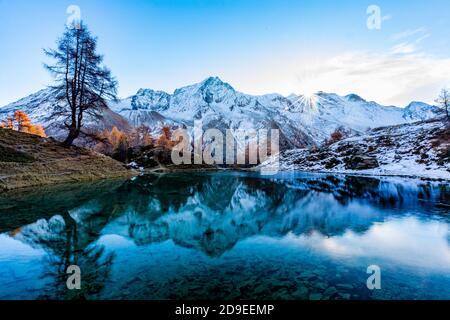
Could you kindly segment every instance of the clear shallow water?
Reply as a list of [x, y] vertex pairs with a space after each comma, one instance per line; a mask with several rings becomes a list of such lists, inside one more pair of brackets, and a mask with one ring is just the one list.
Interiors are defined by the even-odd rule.
[[[0, 299], [71, 299], [75, 298], [102, 299], [450, 299], [450, 190], [448, 184], [393, 178], [381, 179], [295, 173], [283, 173], [273, 177], [264, 177], [251, 173], [189, 173], [142, 176], [130, 181], [107, 181], [0, 195]], [[66, 267], [73, 264], [80, 265], [82, 272], [82, 291], [66, 290]], [[368, 265], [378, 265], [381, 269], [381, 290], [367, 290]]]

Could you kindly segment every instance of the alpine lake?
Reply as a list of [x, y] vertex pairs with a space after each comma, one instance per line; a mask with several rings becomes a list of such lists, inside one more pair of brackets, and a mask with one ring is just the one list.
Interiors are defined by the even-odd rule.
[[[112, 180], [38, 188], [0, 194], [0, 300], [70, 299], [169, 300], [186, 299], [219, 300], [333, 300], [450, 299], [450, 186], [448, 182], [430, 181], [393, 177], [362, 177], [294, 172], [285, 172], [272, 176], [263, 176], [254, 172], [221, 171], [217, 172], [185, 172], [161, 174], [147, 174], [128, 180]], [[80, 268], [81, 290], [69, 290], [67, 286], [68, 268], [74, 265]], [[378, 270], [378, 288], [372, 288], [367, 285], [374, 269]]]

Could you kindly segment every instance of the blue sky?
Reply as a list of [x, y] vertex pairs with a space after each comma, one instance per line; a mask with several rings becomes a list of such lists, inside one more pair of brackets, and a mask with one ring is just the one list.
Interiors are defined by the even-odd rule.
[[[172, 92], [175, 88], [200, 81], [211, 75], [218, 76], [243, 92], [254, 94], [277, 92], [284, 94], [297, 93], [311, 93], [320, 90], [345, 94], [352, 92], [381, 103], [403, 105], [412, 100], [432, 102], [441, 87], [450, 85], [450, 20], [450, 0], [423, 1], [419, 0], [374, 1], [354, 0], [339, 1], [239, 0], [147, 0], [87, 0], [83, 1], [45, 0], [0, 0], [0, 40], [2, 44], [0, 64], [0, 106], [35, 92], [51, 83], [51, 78], [41, 66], [46, 61], [41, 48], [53, 47], [69, 16], [66, 11], [69, 5], [79, 5], [82, 18], [99, 39], [99, 49], [105, 56], [105, 62], [119, 81], [119, 94], [123, 97], [133, 94], [141, 87]], [[368, 5], [377, 5], [381, 10], [381, 30], [371, 30], [366, 26]]]

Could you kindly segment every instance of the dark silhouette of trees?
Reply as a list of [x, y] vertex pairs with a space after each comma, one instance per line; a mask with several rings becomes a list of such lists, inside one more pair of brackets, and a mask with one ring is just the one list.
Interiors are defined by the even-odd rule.
[[113, 78], [109, 69], [102, 65], [104, 56], [97, 54], [97, 38], [93, 37], [85, 24], [82, 22], [78, 25], [68, 26], [62, 36], [57, 42], [57, 49], [44, 50], [45, 54], [55, 60], [53, 65], [45, 64], [46, 69], [55, 77], [55, 85], [51, 87], [54, 91], [57, 102], [56, 110], [50, 117], [56, 120], [62, 119], [69, 132], [64, 142], [64, 146], [70, 146], [79, 135], [83, 126], [83, 121], [86, 114], [96, 119], [100, 118], [102, 109], [107, 108], [107, 100], [116, 100], [117, 88], [117, 81]]

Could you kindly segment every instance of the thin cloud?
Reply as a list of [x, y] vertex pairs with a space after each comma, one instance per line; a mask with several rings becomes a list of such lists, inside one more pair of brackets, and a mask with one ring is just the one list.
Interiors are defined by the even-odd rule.
[[416, 45], [412, 43], [408, 43], [404, 42], [394, 46], [393, 48], [392, 46], [391, 53], [394, 54], [408, 54], [413, 53], [417, 50]]
[[394, 34], [391, 36], [391, 40], [396, 41], [397, 41], [414, 36], [418, 34], [422, 34], [427, 33], [428, 29], [425, 27], [419, 27], [421, 28], [414, 29], [410, 29]]
[[[391, 53], [396, 54], [410, 54], [415, 52], [418, 51], [418, 47], [421, 42], [426, 39], [430, 37], [432, 35], [429, 33], [424, 33], [420, 31], [420, 35], [417, 39], [404, 42], [398, 44], [392, 47], [391, 52]], [[412, 37], [413, 34], [418, 34], [419, 32], [411, 32], [409, 37]], [[418, 28], [416, 31], [419, 30]]]
[[302, 68], [297, 79], [300, 93], [303, 87], [306, 91], [320, 91], [335, 92], [341, 94], [356, 93], [368, 99], [388, 105], [404, 106], [414, 100], [420, 100], [432, 104], [441, 87], [450, 84], [448, 76], [450, 72], [450, 59], [443, 59], [419, 53], [406, 45], [386, 53], [350, 52], [329, 59], [317, 64], [311, 64], [307, 67]]
[[383, 53], [355, 52], [347, 52], [316, 64], [310, 64], [301, 70], [297, 79], [300, 87], [309, 92], [322, 90], [341, 94], [356, 93], [368, 99], [390, 105], [404, 106], [414, 100], [420, 100], [429, 103], [433, 103], [440, 88], [450, 85], [450, 59], [431, 56], [420, 51], [420, 43], [431, 36], [426, 27], [410, 30], [393, 35], [391, 39], [406, 40], [395, 45], [388, 51]]

